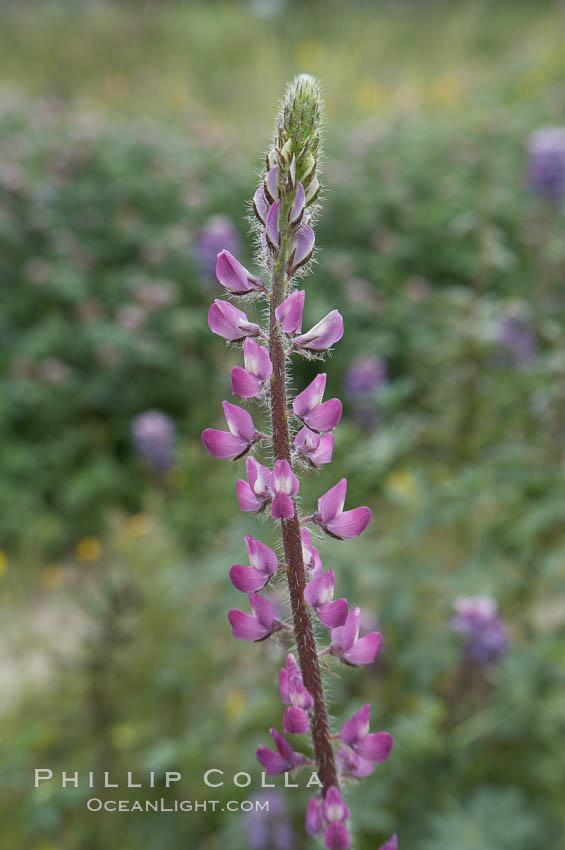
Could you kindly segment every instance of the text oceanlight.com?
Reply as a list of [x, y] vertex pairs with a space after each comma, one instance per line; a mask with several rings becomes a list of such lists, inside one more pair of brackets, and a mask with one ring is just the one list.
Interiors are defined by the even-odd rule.
[[92, 812], [116, 812], [125, 813], [129, 812], [184, 813], [211, 812], [249, 812], [254, 811], [269, 812], [269, 800], [255, 800], [229, 801], [222, 803], [218, 800], [176, 800], [170, 801], [163, 798], [156, 800], [102, 800], [98, 798], [89, 798], [86, 803], [86, 808]]

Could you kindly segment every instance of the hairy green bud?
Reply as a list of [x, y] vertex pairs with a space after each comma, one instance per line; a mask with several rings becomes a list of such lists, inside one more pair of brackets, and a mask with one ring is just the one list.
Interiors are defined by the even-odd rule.
[[321, 99], [319, 83], [311, 75], [301, 74], [289, 85], [282, 100], [278, 118], [275, 141], [275, 145], [284, 163], [292, 161], [292, 156], [296, 157], [296, 176], [306, 189], [315, 177], [320, 147]]

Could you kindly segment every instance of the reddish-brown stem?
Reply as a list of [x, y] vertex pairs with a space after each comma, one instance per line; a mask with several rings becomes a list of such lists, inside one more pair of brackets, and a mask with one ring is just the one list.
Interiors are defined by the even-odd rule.
[[[296, 509], [293, 518], [281, 520], [282, 532], [295, 634], [300, 665], [304, 683], [313, 698], [314, 704], [311, 720], [311, 728], [317, 772], [325, 794], [329, 787], [338, 784], [334, 754], [315, 637], [309, 608], [303, 597], [306, 579], [303, 557], [299, 518]], [[285, 275], [284, 268], [285, 262], [284, 251], [281, 245], [281, 255], [273, 271], [270, 311], [270, 355], [273, 367], [271, 383], [271, 404], [273, 451], [275, 459], [285, 459], [291, 464], [291, 450], [287, 416], [287, 402], [284, 342], [274, 312], [284, 298]]]

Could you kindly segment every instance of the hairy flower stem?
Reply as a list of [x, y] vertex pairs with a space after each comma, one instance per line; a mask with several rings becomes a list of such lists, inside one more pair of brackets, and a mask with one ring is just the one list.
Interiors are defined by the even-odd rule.
[[[303, 597], [306, 581], [299, 519], [296, 509], [293, 518], [281, 520], [282, 532], [295, 634], [299, 658], [304, 684], [312, 696], [314, 703], [311, 721], [311, 730], [318, 776], [323, 786], [324, 796], [329, 786], [338, 786], [337, 774], [315, 637], [309, 608]], [[270, 355], [273, 367], [271, 382], [271, 404], [273, 451], [275, 460], [287, 460], [291, 465], [291, 452], [287, 413], [287, 400], [284, 343], [274, 312], [285, 297], [286, 279], [285, 268], [286, 264], [288, 239], [285, 227], [281, 226], [280, 231], [281, 244], [278, 260], [273, 268], [270, 311]], [[281, 209], [281, 222], [286, 221], [287, 209]]]

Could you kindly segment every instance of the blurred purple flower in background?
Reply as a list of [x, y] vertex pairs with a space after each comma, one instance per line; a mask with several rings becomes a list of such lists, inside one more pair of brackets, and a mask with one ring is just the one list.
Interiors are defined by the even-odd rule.
[[175, 425], [169, 417], [157, 410], [149, 410], [137, 415], [132, 421], [131, 426], [132, 439], [135, 447], [139, 453], [148, 464], [157, 470], [166, 471], [173, 466], [175, 459]]
[[224, 249], [235, 255], [240, 254], [240, 240], [239, 235], [233, 223], [226, 215], [216, 215], [209, 218], [197, 235], [196, 244], [196, 250], [206, 284], [210, 286], [215, 285], [216, 281], [215, 275], [217, 256]]
[[486, 665], [498, 662], [504, 655], [509, 648], [510, 642], [508, 631], [498, 612], [498, 607], [496, 602], [492, 597], [480, 595], [473, 597], [458, 597], [454, 603], [454, 614], [450, 623], [452, 630], [466, 636], [464, 652], [468, 659], [478, 665]]
[[253, 796], [253, 801], [269, 804], [269, 810], [252, 810], [245, 814], [245, 824], [250, 847], [254, 850], [291, 850], [295, 845], [293, 831], [289, 822], [285, 799], [281, 792], [272, 792]]
[[530, 139], [528, 148], [529, 156], [527, 171], [528, 183], [533, 191], [556, 202], [562, 199], [565, 194], [565, 128], [557, 128], [549, 127], [540, 129], [533, 133]]
[[378, 356], [370, 354], [360, 356], [352, 360], [346, 372], [344, 382], [345, 391], [352, 402], [354, 419], [361, 427], [368, 431], [376, 427], [380, 418], [380, 410], [375, 396], [386, 384], [388, 380], [388, 372], [386, 362]]
[[366, 355], [355, 358], [348, 367], [345, 378], [345, 388], [349, 397], [353, 399], [366, 396], [383, 386], [387, 381], [387, 367], [385, 361], [381, 358], [375, 355]]
[[496, 328], [496, 339], [500, 347], [504, 349], [506, 354], [510, 356], [514, 363], [522, 364], [527, 362], [536, 354], [537, 348], [537, 341], [534, 333], [524, 320], [515, 316], [507, 315], [501, 318]]

